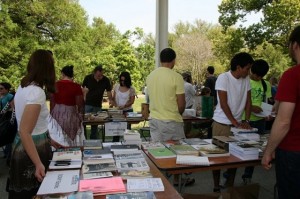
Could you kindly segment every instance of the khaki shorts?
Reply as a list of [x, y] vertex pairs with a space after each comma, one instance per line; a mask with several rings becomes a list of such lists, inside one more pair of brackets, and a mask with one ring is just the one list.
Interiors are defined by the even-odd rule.
[[215, 121], [212, 124], [212, 135], [215, 136], [228, 136], [232, 135], [231, 130], [231, 126], [229, 125], [219, 123]]
[[155, 119], [151, 119], [150, 121], [149, 119], [149, 123], [151, 138], [151, 140], [155, 142], [160, 141], [175, 140], [179, 140], [185, 138], [184, 130], [183, 125], [184, 127], [183, 122], [168, 121], [164, 121]]

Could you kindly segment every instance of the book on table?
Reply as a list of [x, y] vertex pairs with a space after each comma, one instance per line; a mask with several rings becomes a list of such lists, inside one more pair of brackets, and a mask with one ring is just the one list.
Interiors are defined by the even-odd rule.
[[101, 149], [103, 148], [102, 143], [103, 142], [99, 139], [93, 139], [91, 140], [83, 140], [83, 145], [84, 149]]
[[219, 157], [230, 156], [230, 153], [224, 149], [221, 148], [213, 144], [209, 144], [207, 145], [197, 145], [193, 146], [194, 148], [198, 150], [201, 156], [214, 157]]
[[93, 199], [94, 197], [93, 198], [93, 193], [90, 191], [86, 191], [80, 192], [81, 191], [73, 193], [67, 196], [69, 197], [66, 199]]
[[247, 160], [258, 159], [259, 155], [259, 149], [251, 145], [246, 143], [239, 142], [237, 143], [230, 143], [229, 148], [229, 152], [233, 155], [243, 160]]
[[112, 153], [108, 154], [96, 155], [95, 156], [87, 157], [83, 157], [83, 163], [86, 164], [93, 164], [110, 163], [114, 163], [114, 159]]
[[164, 191], [164, 186], [162, 181], [161, 178], [145, 178], [141, 179], [128, 179], [127, 182], [127, 191], [130, 192], [138, 192], [151, 191], [155, 192]]
[[192, 165], [209, 166], [210, 164], [208, 158], [208, 157], [203, 156], [199, 156], [195, 157], [197, 156], [181, 155], [177, 155], [176, 162], [176, 164], [191, 165]]
[[148, 178], [153, 177], [150, 171], [142, 171], [134, 170], [130, 170], [128, 171], [120, 171], [119, 174], [123, 179], [140, 178]]
[[111, 151], [109, 149], [103, 148], [105, 149], [87, 149], [83, 150], [83, 157], [96, 157], [100, 155], [109, 154], [111, 154]]
[[78, 190], [78, 183], [80, 178], [79, 174], [80, 170], [61, 170], [57, 171], [48, 171], [45, 176], [37, 193], [37, 195], [57, 194], [59, 193], [63, 194], [64, 193], [68, 193], [73, 192]]
[[142, 142], [142, 146], [143, 150], [153, 149], [158, 148], [165, 148], [165, 144], [164, 146], [161, 142]]
[[82, 165], [82, 161], [80, 160], [59, 160], [57, 161], [51, 161], [49, 167], [49, 169], [59, 169], [57, 170], [62, 169], [80, 169]]
[[153, 192], [128, 192], [130, 193], [116, 194], [110, 195], [106, 195], [106, 199], [155, 199], [155, 196]]
[[141, 159], [130, 159], [116, 160], [116, 166], [119, 172], [120, 171], [136, 170], [143, 171], [149, 171], [150, 169], [150, 168], [147, 163], [147, 161], [143, 158], [139, 158]]
[[124, 140], [139, 140], [140, 138], [140, 133], [136, 130], [132, 130], [126, 129], [124, 133]]
[[79, 185], [79, 191], [92, 191], [94, 195], [103, 195], [119, 193], [126, 193], [126, 188], [123, 181], [121, 177], [112, 177], [108, 178], [91, 179], [85, 180], [80, 180]]
[[155, 148], [153, 149], [149, 149], [148, 152], [150, 154], [156, 159], [171, 158], [177, 157], [176, 156], [176, 154], [174, 152], [167, 148]]
[[190, 145], [185, 144], [185, 145], [183, 144], [179, 144], [181, 145], [172, 145], [168, 148], [177, 154], [178, 155], [190, 155], [199, 156], [199, 152], [193, 147]]
[[91, 173], [83, 173], [82, 175], [83, 179], [91, 179], [100, 178], [113, 177], [113, 176], [112, 172], [93, 172]]
[[144, 155], [142, 154], [141, 150], [136, 150], [138, 151], [116, 151], [114, 154], [114, 158], [117, 162], [119, 160], [134, 159], [144, 159]]
[[80, 160], [81, 162], [82, 158], [82, 152], [80, 150], [76, 150], [74, 151], [59, 151], [59, 152], [57, 151], [53, 152], [53, 155], [52, 160], [55, 161], [71, 160], [74, 161]]
[[139, 147], [137, 145], [131, 144], [127, 144], [129, 145], [111, 145], [110, 149], [112, 152], [119, 151], [126, 151], [124, 150], [129, 151], [135, 151], [139, 150]]
[[116, 171], [117, 169], [116, 165], [114, 164], [116, 163], [101, 163], [99, 164], [83, 164], [82, 169], [82, 173], [86, 173], [99, 172]]

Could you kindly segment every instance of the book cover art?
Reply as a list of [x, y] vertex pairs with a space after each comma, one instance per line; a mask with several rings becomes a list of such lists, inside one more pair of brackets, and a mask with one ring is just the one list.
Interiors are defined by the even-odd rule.
[[116, 165], [118, 169], [118, 170], [122, 171], [135, 170], [142, 170], [149, 171], [150, 169], [145, 159], [144, 158], [142, 159], [130, 159], [120, 160], [116, 161]]
[[143, 159], [144, 157], [142, 153], [140, 152], [142, 151], [133, 151], [130, 153], [124, 153], [114, 154], [114, 158], [116, 161], [119, 160], [136, 159]]
[[167, 148], [157, 148], [153, 149], [149, 149], [148, 152], [150, 154], [155, 158], [157, 159], [168, 158], [172, 158], [176, 157], [176, 154], [174, 152]]
[[101, 172], [108, 171], [116, 171], [117, 169], [115, 163], [103, 163], [101, 164], [84, 164], [82, 167], [82, 173]]
[[199, 154], [199, 152], [191, 146], [189, 145], [173, 145], [169, 147], [172, 151], [173, 151], [178, 155], [193, 155], [198, 156]]

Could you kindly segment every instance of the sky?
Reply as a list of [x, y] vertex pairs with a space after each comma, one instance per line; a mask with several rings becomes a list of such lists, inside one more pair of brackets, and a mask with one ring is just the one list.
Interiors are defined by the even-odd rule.
[[[143, 29], [145, 33], [151, 33], [155, 34], [156, 0], [79, 0], [80, 5], [85, 9], [89, 17], [89, 22], [92, 22], [93, 17], [102, 17], [106, 23], [112, 23], [123, 33], [128, 30], [134, 30], [135, 27], [139, 27]], [[217, 24], [219, 15], [218, 8], [222, 0], [169, 0], [169, 32], [173, 32], [174, 25], [180, 21], [193, 23], [196, 19], [200, 19], [209, 23]], [[254, 21], [260, 19], [257, 17], [252, 17], [249, 21]]]

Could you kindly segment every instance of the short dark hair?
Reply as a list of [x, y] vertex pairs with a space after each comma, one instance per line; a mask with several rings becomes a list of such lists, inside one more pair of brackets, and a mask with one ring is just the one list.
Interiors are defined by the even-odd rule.
[[251, 69], [251, 73], [255, 74], [260, 77], [264, 77], [267, 73], [269, 71], [269, 67], [268, 63], [264, 60], [263, 59], [259, 59], [254, 61], [252, 66]]
[[160, 61], [163, 63], [169, 63], [173, 61], [175, 58], [176, 60], [176, 54], [174, 50], [170, 48], [166, 48], [162, 50], [160, 54]]
[[34, 52], [30, 57], [27, 67], [27, 73], [23, 79], [21, 81], [21, 88], [26, 87], [33, 83], [42, 88], [45, 87], [47, 92], [55, 93], [55, 85], [56, 77], [55, 73], [54, 60], [52, 54], [47, 50], [39, 49]]
[[68, 77], [73, 78], [74, 76], [74, 71], [73, 70], [74, 66], [72, 65], [68, 65], [64, 67], [63, 67], [61, 71], [62, 73]]
[[101, 71], [99, 72], [103, 71], [103, 68], [101, 64], [95, 67], [93, 72], [96, 73], [97, 71]]
[[1, 82], [3, 83], [0, 83], [0, 85], [2, 85], [5, 89], [9, 91], [11, 88], [11, 84], [10, 84], [6, 82]]
[[209, 74], [214, 74], [214, 72], [215, 70], [213, 66], [209, 66], [208, 65], [207, 70]]
[[246, 67], [248, 64], [252, 64], [254, 61], [251, 55], [250, 54], [245, 52], [240, 52], [242, 53], [237, 53], [231, 60], [230, 64], [231, 68], [229, 68], [233, 71], [234, 71], [238, 68], [236, 67], [239, 66], [242, 68]]
[[300, 46], [300, 25], [298, 26], [296, 26], [293, 30], [289, 37], [289, 43], [293, 43], [295, 42], [299, 44]]
[[125, 78], [124, 85], [128, 88], [130, 88], [132, 84], [130, 74], [130, 73], [125, 71], [123, 72], [119, 75], [119, 81], [121, 84], [121, 77], [124, 77]]

